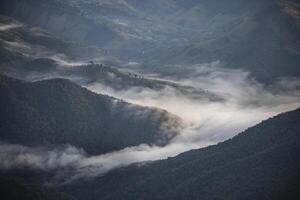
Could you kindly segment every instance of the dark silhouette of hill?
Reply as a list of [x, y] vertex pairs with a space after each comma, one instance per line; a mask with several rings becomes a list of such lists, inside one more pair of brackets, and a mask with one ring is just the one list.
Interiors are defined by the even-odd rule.
[[[202, 63], [218, 63], [222, 67], [249, 71], [254, 78], [263, 83], [270, 83], [282, 78], [300, 76], [300, 4], [298, 0], [160, 0], [0, 0], [0, 72], [22, 79], [41, 79], [50, 75], [69, 78], [76, 77], [79, 84], [99, 83], [119, 91], [135, 88], [159, 90], [170, 87], [181, 95], [199, 99], [206, 98], [213, 101], [222, 100], [218, 96], [203, 90], [166, 81], [143, 78], [136, 74], [126, 73], [107, 65], [100, 68], [97, 62], [115, 63], [124, 67], [136, 63], [140, 71], [179, 78], [192, 76]], [[226, 141], [213, 146], [187, 152], [165, 160], [135, 164], [114, 170], [93, 179], [76, 181], [68, 185], [60, 185], [49, 187], [43, 184], [57, 175], [55, 170], [45, 171], [23, 168], [0, 170], [0, 191], [2, 199], [71, 199], [88, 200], [141, 199], [145, 200], [222, 199], [250, 200], [271, 199], [300, 199], [299, 191], [300, 173], [300, 108], [267, 120]], [[0, 141], [22, 145], [44, 147], [70, 144], [83, 149], [90, 155], [101, 154], [144, 143], [165, 146], [177, 133], [181, 123], [177, 117], [159, 109], [136, 106], [108, 96], [95, 94], [69, 81], [62, 79], [56, 79], [33, 82], [26, 82], [0, 75]], [[91, 64], [64, 68], [64, 62], [72, 61]], [[68, 167], [63, 170], [68, 177]]]
[[107, 200], [110, 199], [173, 199], [270, 199], [274, 200], [279, 199], [299, 199], [300, 157], [299, 158], [300, 146], [300, 109], [266, 120], [231, 139], [216, 145], [205, 148], [184, 153], [176, 157], [139, 166], [133, 166], [112, 172], [93, 181], [75, 184], [65, 187], [64, 191], [75, 196], [80, 199], [91, 200], [99, 198]]
[[26, 182], [14, 177], [0, 175], [0, 186], [1, 198], [5, 199], [14, 200], [20, 200], [18, 199], [27, 200], [73, 200], [75, 199], [65, 194], [59, 192], [53, 189], [50, 189], [35, 185], [26, 183]]
[[98, 154], [144, 143], [154, 143], [160, 145], [166, 144], [176, 133], [174, 127], [179, 127], [179, 119], [164, 111], [152, 108], [141, 107], [129, 104], [105, 95], [98, 95], [64, 79], [55, 79], [36, 82], [25, 82], [0, 75], [0, 111], [1, 115], [0, 132], [0, 138], [11, 143], [39, 146], [45, 145], [70, 144], [83, 148], [89, 153], [94, 154]]

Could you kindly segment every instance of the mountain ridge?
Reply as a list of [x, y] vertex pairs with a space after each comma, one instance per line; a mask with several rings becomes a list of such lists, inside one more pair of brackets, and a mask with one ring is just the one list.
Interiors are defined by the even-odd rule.
[[[101, 196], [105, 199], [114, 199], [118, 198], [125, 199], [196, 199], [200, 198], [205, 199], [224, 199], [224, 197], [231, 199], [263, 199], [267, 198], [276, 199], [283, 199], [289, 197], [289, 199], [297, 199], [299, 195], [297, 188], [299, 184], [300, 170], [298, 153], [300, 149], [299, 143], [300, 139], [299, 131], [300, 109], [288, 112], [267, 120], [247, 130], [231, 139], [216, 145], [183, 153], [173, 158], [161, 161], [154, 162], [144, 166], [133, 166], [121, 170], [117, 170], [93, 181], [82, 184], [74, 183], [74, 185], [66, 186], [64, 191], [68, 193], [72, 191], [76, 188], [76, 195], [80, 200], [81, 194], [87, 199], [94, 199], [93, 196]], [[105, 188], [97, 187], [105, 184]], [[106, 191], [110, 191], [114, 190], [113, 194]]]
[[[166, 144], [169, 139], [175, 136], [176, 131], [168, 128], [176, 125], [180, 120], [164, 111], [152, 108], [145, 108], [127, 103], [110, 97], [93, 93], [69, 81], [62, 79], [47, 80], [31, 83], [20, 81], [1, 75], [0, 87], [1, 93], [1, 138], [13, 142], [30, 145], [53, 144], [61, 143], [64, 144], [68, 143], [83, 147], [87, 152], [102, 153], [137, 145], [143, 143], [154, 143], [162, 145]], [[117, 139], [120, 133], [127, 134], [127, 139]], [[118, 126], [112, 125], [117, 123]]]

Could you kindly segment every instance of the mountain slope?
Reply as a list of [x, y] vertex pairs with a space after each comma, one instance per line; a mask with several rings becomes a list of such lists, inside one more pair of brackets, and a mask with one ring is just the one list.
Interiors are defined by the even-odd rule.
[[143, 67], [158, 73], [163, 73], [164, 66], [173, 65], [187, 65], [211, 62], [218, 60], [222, 63], [224, 67], [243, 69], [251, 72], [253, 76], [263, 82], [271, 82], [279, 78], [289, 76], [299, 76], [300, 50], [299, 37], [300, 33], [299, 12], [300, 5], [298, 1], [284, 0], [255, 0], [251, 1], [243, 0], [205, 1], [184, 0], [148, 1], [125, 0], [113, 1], [78, 0], [60, 1], [15, 0], [11, 1], [3, 0], [1, 6], [0, 13], [19, 19], [31, 25], [42, 27], [64, 39], [87, 45], [97, 46], [105, 49], [109, 54], [114, 55], [126, 61], [136, 61], [144, 63]]
[[176, 157], [139, 166], [133, 166], [112, 172], [93, 181], [75, 184], [64, 188], [65, 192], [72, 194], [80, 199], [96, 199], [93, 197], [102, 197], [102, 199], [299, 199], [300, 159], [298, 155], [300, 151], [300, 108], [298, 110], [286, 113], [265, 121], [251, 128], [231, 139], [217, 145], [184, 153]]
[[57, 192], [57, 191], [45, 188], [38, 186], [32, 185], [18, 179], [18, 178], [0, 175], [0, 187], [1, 197], [5, 199], [16, 200], [22, 199], [23, 200], [74, 200], [73, 198], [69, 196], [62, 193]]
[[47, 80], [32, 83], [28, 82], [24, 82], [0, 75], [0, 111], [1, 115], [0, 134], [1, 139], [13, 143], [38, 146], [44, 145], [71, 144], [83, 148], [89, 153], [98, 154], [144, 143], [155, 143], [159, 145], [164, 145], [176, 134], [176, 130], [171, 127], [179, 127], [179, 120], [165, 111], [152, 108], [146, 108], [128, 104], [119, 100], [107, 96], [95, 94], [81, 87], [66, 80], [60, 79]]
[[[32, 0], [27, 1], [19, 0], [15, 0], [13, 1], [3, 1], [2, 6], [1, 13], [11, 15], [18, 19], [22, 19], [29, 24], [39, 26], [59, 35], [65, 39], [69, 36], [69, 40], [74, 41], [81, 43], [85, 43], [89, 44], [96, 43], [94, 44], [102, 45], [117, 37], [115, 33], [110, 30], [109, 28], [104, 25], [98, 24], [93, 21], [81, 16], [81, 12], [76, 7], [68, 5], [68, 4], [62, 1], [57, 1], [57, 0], [49, 2], [44, 0], [40, 1]], [[98, 38], [97, 34], [102, 35]]]
[[207, 99], [211, 101], [222, 101], [223, 99], [218, 94], [204, 90], [203, 89], [185, 85], [168, 80], [157, 79], [153, 78], [144, 77], [140, 74], [137, 74], [133, 72], [123, 72], [115, 67], [111, 67], [105, 64], [90, 64], [84, 65], [71, 67], [62, 69], [56, 72], [61, 76], [72, 79], [74, 77], [81, 77], [78, 82], [81, 84], [86, 85], [100, 84], [106, 87], [112, 88], [118, 91], [126, 91], [132, 89], [147, 90], [156, 91], [154, 92], [162, 91], [165, 89], [170, 89], [179, 94], [186, 97], [200, 100]]
[[240, 68], [250, 72], [261, 81], [265, 82], [274, 81], [276, 78], [286, 76], [299, 76], [300, 72], [299, 68], [300, 58], [299, 54], [300, 50], [299, 37], [300, 33], [299, 18], [296, 13], [299, 13], [300, 4], [296, 2], [292, 4], [287, 0], [282, 1], [272, 0], [256, 1], [230, 0], [220, 2], [212, 1], [204, 1], [198, 2], [193, 8], [179, 16], [177, 20], [185, 20], [185, 23], [193, 23], [193, 19], [198, 18], [198, 23], [195, 22], [194, 26], [201, 26], [198, 28], [203, 30], [198, 37], [193, 38], [193, 42], [170, 47], [159, 51], [156, 50], [157, 56], [151, 57], [150, 62], [154, 60], [158, 63], [178, 64], [188, 64], [212, 62], [218, 60], [222, 62], [225, 67], [234, 68]]
[[93, 48], [77, 44], [78, 43], [66, 42], [52, 35], [48, 32], [38, 27], [32, 26], [2, 15], [0, 15], [0, 69], [2, 73], [10, 74], [12, 76], [24, 77], [27, 73], [41, 72], [44, 73], [54, 71], [61, 66], [64, 61], [67, 66], [69, 60], [75, 62], [78, 60], [88, 60], [97, 56], [103, 58], [104, 56], [104, 51], [99, 48]]

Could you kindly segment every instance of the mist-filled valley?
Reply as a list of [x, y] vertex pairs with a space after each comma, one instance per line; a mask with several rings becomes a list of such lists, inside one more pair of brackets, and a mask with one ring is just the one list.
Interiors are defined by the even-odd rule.
[[4, 199], [156, 199], [299, 199], [298, 187], [300, 178], [299, 154], [300, 112], [300, 3], [296, 0], [225, 0], [221, 2], [213, 0], [66, 0], [1, 0], [0, 5], [0, 186]]

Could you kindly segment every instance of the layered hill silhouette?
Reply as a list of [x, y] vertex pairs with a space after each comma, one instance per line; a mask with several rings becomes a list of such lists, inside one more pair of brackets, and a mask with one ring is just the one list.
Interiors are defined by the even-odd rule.
[[[188, 98], [199, 104], [221, 102], [226, 94], [219, 94], [196, 87], [198, 72], [205, 77], [206, 69], [218, 70], [215, 76], [228, 77], [221, 72], [241, 72], [241, 76], [247, 76], [247, 83], [258, 87], [258, 95], [270, 89], [272, 96], [265, 94], [261, 96], [266, 113], [277, 106], [283, 109], [296, 103], [297, 91], [281, 92], [282, 88], [297, 88], [300, 74], [300, 4], [298, 0], [122, 0], [0, 0], [0, 151], [1, 155], [0, 178], [0, 191], [2, 199], [95, 200], [132, 200], [136, 199], [151, 200], [219, 199], [254, 200], [300, 199], [299, 187], [300, 183], [300, 108], [266, 120], [228, 140], [212, 146], [186, 152], [168, 159], [119, 166], [102, 171], [102, 161], [91, 165], [77, 165], [59, 165], [52, 168], [34, 168], [31, 163], [22, 164], [30, 155], [24, 149], [59, 151], [70, 145], [78, 150], [84, 159], [88, 161], [124, 152], [145, 143], [149, 151], [169, 144], [183, 127], [181, 119], [164, 110], [130, 104], [120, 99], [94, 93], [82, 87], [94, 88], [101, 94], [101, 87], [116, 95], [129, 91], [140, 92], [173, 92], [178, 97]], [[15, 156], [22, 161], [10, 166], [6, 149], [17, 146], [19, 151], [9, 151]], [[143, 77], [150, 73], [154, 77], [168, 77], [172, 80], [191, 80], [195, 86], [174, 81]], [[284, 103], [290, 93], [295, 100], [278, 105], [268, 104], [268, 98], [278, 98], [273, 102]], [[245, 86], [245, 98], [257, 92]], [[233, 79], [232, 84], [239, 84], [241, 91], [245, 85]], [[94, 173], [92, 166], [100, 169], [101, 175]], [[236, 89], [225, 82], [224, 89]], [[79, 173], [78, 179], [71, 177], [74, 173]], [[255, 98], [252, 107], [260, 102]], [[241, 106], [250, 108], [247, 102]], [[84, 171], [90, 172], [89, 176], [85, 176]], [[135, 158], [141, 155], [129, 154]], [[32, 164], [36, 161], [33, 153]], [[199, 111], [195, 109], [190, 116]]]
[[27, 171], [2, 171], [0, 175], [0, 181], [2, 193], [11, 199], [75, 199], [79, 200], [110, 199], [214, 199], [293, 199], [299, 199], [299, 190], [300, 162], [298, 154], [300, 149], [300, 137], [299, 133], [300, 127], [300, 109], [297, 110], [278, 115], [246, 130], [233, 138], [213, 146], [187, 152], [166, 160], [144, 163], [143, 165], [139, 164], [115, 170], [95, 179], [79, 181], [72, 184], [48, 187], [39, 184], [47, 174], [39, 172]]
[[[246, 130], [233, 138], [219, 144], [197, 150], [193, 150], [165, 160], [133, 165], [115, 170], [91, 180], [76, 181], [67, 185], [47, 187], [37, 185], [43, 181], [47, 174], [38, 172], [22, 170], [19, 172], [1, 171], [0, 183], [7, 188], [4, 193], [12, 199], [40, 199], [44, 197], [50, 199], [83, 199], [91, 200], [100, 198], [105, 199], [227, 199], [299, 199], [299, 194], [300, 160], [298, 155], [300, 148], [300, 109], [278, 115]], [[142, 142], [157, 141], [155, 137], [160, 123], [169, 115], [160, 111], [137, 107], [128, 109], [127, 104], [107, 96], [97, 95], [86, 90], [66, 80], [58, 79], [37, 82], [33, 83], [20, 81], [1, 75], [1, 114], [1, 140], [29, 145], [50, 144], [54, 145], [66, 142], [83, 147], [90, 153], [97, 153], [120, 148], [120, 146], [131, 145]], [[136, 118], [134, 114], [129, 115], [133, 110], [161, 114], [159, 121], [154, 121], [151, 114]], [[136, 141], [126, 141], [126, 135], [119, 140], [121, 134], [133, 134], [129, 136]], [[107, 121], [104, 133], [101, 125], [103, 114]], [[97, 132], [92, 128], [82, 129], [88, 123], [97, 126]], [[105, 146], [107, 142], [114, 145], [113, 141], [119, 141], [116, 146]], [[117, 130], [113, 119], [117, 116], [118, 125]], [[88, 111], [92, 119], [88, 118], [84, 111]], [[142, 129], [144, 133], [142, 137], [138, 135]], [[132, 131], [122, 131], [129, 127]], [[148, 125], [150, 116], [152, 125]], [[87, 139], [92, 136], [93, 141]], [[116, 116], [113, 111], [118, 111]], [[122, 108], [126, 110], [124, 115]], [[71, 114], [66, 112], [72, 110]], [[142, 127], [137, 126], [138, 122]]]
[[69, 144], [84, 148], [89, 153], [94, 154], [98, 154], [137, 145], [142, 143], [164, 145], [176, 134], [176, 129], [180, 124], [180, 120], [176, 117], [164, 111], [158, 109], [141, 107], [129, 104], [117, 99], [108, 96], [95, 94], [69, 81], [62, 79], [57, 79], [34, 82], [25, 82], [0, 75], [0, 101], [1, 123], [0, 127], [1, 133], [0, 138], [10, 143], [14, 143], [35, 146], [63, 144]]
[[210, 199], [299, 199], [300, 159], [298, 155], [300, 148], [300, 109], [266, 120], [229, 140], [216, 145], [205, 148], [184, 153], [176, 157], [139, 166], [133, 166], [123, 169], [111, 172], [93, 181], [75, 184], [65, 187], [64, 191], [75, 196], [80, 199], [94, 200], [100, 197], [105, 200], [116, 199]]

